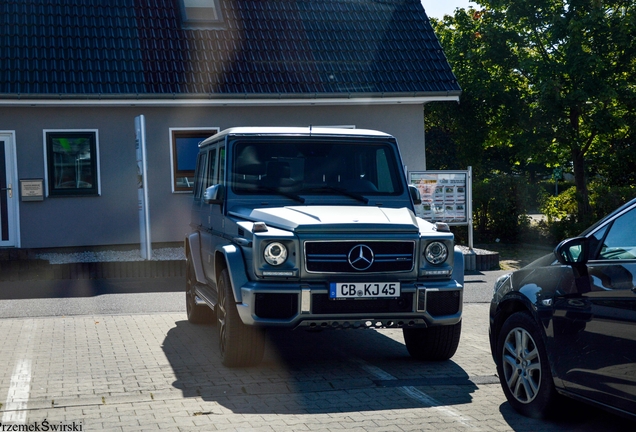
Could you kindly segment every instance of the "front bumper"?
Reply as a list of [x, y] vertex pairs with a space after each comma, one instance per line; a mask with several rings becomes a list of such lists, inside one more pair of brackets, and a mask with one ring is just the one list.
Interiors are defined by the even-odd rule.
[[241, 287], [242, 302], [236, 305], [243, 322], [248, 325], [270, 326], [294, 328], [298, 327], [319, 328], [379, 328], [424, 327], [455, 324], [461, 320], [463, 293], [463, 286], [453, 280], [448, 281], [419, 283], [401, 283], [401, 297], [390, 299], [331, 300], [328, 296], [328, 284], [324, 283], [300, 284], [267, 282], [249, 282]]

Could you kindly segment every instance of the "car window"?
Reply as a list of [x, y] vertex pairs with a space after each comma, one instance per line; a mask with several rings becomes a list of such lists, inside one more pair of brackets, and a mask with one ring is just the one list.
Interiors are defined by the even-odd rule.
[[605, 238], [601, 247], [598, 259], [605, 260], [615, 260], [636, 259], [636, 231], [634, 228], [636, 225], [636, 208], [633, 209], [619, 217], [613, 222]]
[[209, 156], [208, 173], [206, 178], [205, 189], [212, 185], [216, 183], [216, 176], [215, 178], [216, 170], [216, 149], [214, 148], [209, 151]]
[[203, 187], [203, 174], [207, 159], [207, 153], [199, 153], [197, 161], [197, 177], [195, 180], [195, 184], [194, 195], [196, 199], [200, 199]]
[[376, 195], [397, 195], [402, 193], [402, 183], [393, 147], [387, 143], [372, 143], [368, 142], [352, 143], [324, 141], [283, 141], [279, 142], [248, 140], [244, 140], [236, 144], [232, 171], [234, 192], [238, 194], [251, 194], [256, 190], [265, 188], [297, 193], [303, 195], [355, 194]]
[[220, 147], [219, 152], [219, 175], [217, 181], [217, 183], [223, 183], [225, 179], [225, 147], [223, 146], [224, 147]]

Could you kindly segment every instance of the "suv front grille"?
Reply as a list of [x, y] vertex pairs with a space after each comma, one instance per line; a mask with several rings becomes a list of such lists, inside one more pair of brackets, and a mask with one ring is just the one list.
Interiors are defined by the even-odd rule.
[[323, 273], [375, 273], [408, 272], [414, 268], [414, 261], [415, 241], [310, 241], [305, 243], [305, 256], [306, 268], [308, 272]]

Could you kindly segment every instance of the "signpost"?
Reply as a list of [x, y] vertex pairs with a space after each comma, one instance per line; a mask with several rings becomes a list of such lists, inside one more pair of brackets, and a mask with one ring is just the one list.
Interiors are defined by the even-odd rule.
[[138, 193], [140, 234], [141, 257], [149, 261], [152, 257], [151, 237], [148, 198], [147, 171], [146, 135], [145, 130], [145, 117], [141, 115], [135, 118], [135, 138], [138, 178]]

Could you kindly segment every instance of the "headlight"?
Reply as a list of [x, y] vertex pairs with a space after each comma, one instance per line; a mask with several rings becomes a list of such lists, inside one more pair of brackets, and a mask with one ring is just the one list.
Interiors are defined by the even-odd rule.
[[286, 260], [288, 254], [287, 249], [282, 243], [278, 242], [272, 242], [265, 247], [264, 254], [264, 258], [267, 263], [271, 265], [276, 266], [283, 264]]
[[440, 242], [435, 241], [428, 244], [425, 250], [425, 257], [428, 262], [434, 265], [442, 264], [448, 257], [448, 249], [446, 245]]
[[501, 287], [511, 276], [511, 273], [500, 276], [494, 284], [493, 293], [495, 293], [496, 295], [497, 292]]

